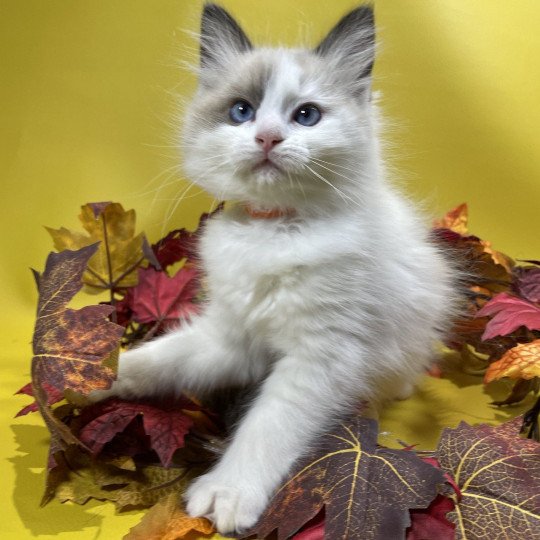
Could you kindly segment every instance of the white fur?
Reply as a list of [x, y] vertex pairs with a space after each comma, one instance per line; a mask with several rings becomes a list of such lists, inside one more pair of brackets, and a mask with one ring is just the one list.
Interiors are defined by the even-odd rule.
[[[442, 336], [454, 299], [453, 274], [437, 249], [428, 240], [427, 229], [409, 204], [387, 183], [379, 154], [376, 113], [367, 91], [353, 95], [354, 77], [345, 82], [328, 72], [328, 60], [307, 51], [259, 49], [228, 57], [213, 85], [214, 70], [208, 72], [188, 114], [184, 136], [186, 169], [193, 180], [219, 197], [241, 200], [262, 208], [294, 208], [295, 216], [255, 220], [237, 205], [209, 221], [202, 242], [202, 257], [210, 298], [203, 314], [171, 333], [121, 355], [118, 382], [99, 398], [112, 394], [133, 398], [170, 392], [202, 392], [219, 386], [260, 383], [258, 395], [241, 421], [225, 454], [211, 471], [193, 483], [187, 493], [187, 510], [192, 516], [207, 515], [222, 533], [252, 527], [295, 461], [337, 417], [348, 414], [361, 399], [375, 401], [402, 395], [431, 360], [433, 343]], [[237, 125], [227, 122], [227, 110], [250, 75], [259, 70], [270, 72], [254, 122]], [[253, 172], [252, 168], [263, 156], [254, 136], [261, 130], [273, 130], [284, 139], [269, 155], [285, 172], [271, 168]], [[295, 108], [307, 102], [318, 104], [324, 113], [320, 122], [311, 128], [295, 124], [290, 117]], [[218, 116], [223, 107], [223, 121], [205, 119], [205, 111]]]

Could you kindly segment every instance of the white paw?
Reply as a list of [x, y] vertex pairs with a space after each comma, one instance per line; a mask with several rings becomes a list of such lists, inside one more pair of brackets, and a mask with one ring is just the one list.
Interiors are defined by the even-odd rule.
[[249, 485], [244, 482], [234, 481], [232, 478], [228, 479], [216, 471], [208, 473], [197, 479], [186, 492], [187, 512], [192, 517], [204, 516], [213, 522], [219, 533], [223, 534], [246, 531], [257, 523], [268, 502], [268, 496], [254, 484]]

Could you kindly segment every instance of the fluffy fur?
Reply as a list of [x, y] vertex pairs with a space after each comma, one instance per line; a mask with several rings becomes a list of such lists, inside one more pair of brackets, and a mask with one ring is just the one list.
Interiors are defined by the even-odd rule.
[[[378, 400], [406, 395], [432, 357], [432, 348], [446, 326], [454, 300], [453, 272], [429, 239], [427, 229], [410, 205], [387, 182], [379, 151], [377, 115], [370, 94], [371, 67], [374, 59], [374, 29], [372, 8], [363, 6], [344, 17], [315, 50], [255, 48], [231, 16], [215, 5], [206, 5], [202, 20], [200, 85], [187, 114], [183, 138], [186, 150], [185, 167], [190, 178], [220, 199], [239, 200], [261, 209], [287, 208], [286, 216], [255, 220], [238, 204], [208, 222], [202, 241], [202, 259], [210, 296], [203, 314], [174, 331], [121, 356], [118, 381], [98, 398], [114, 394], [129, 398], [185, 391], [199, 393], [219, 387], [258, 384], [259, 391], [235, 431], [229, 446], [212, 470], [194, 482], [187, 492], [187, 511], [194, 516], [208, 516], [221, 532], [240, 531], [254, 525], [275, 490], [302, 452], [333, 422], [361, 400]], [[293, 121], [294, 110], [306, 103], [316, 104], [323, 113], [320, 122], [308, 128]], [[250, 102], [257, 113], [253, 120], [237, 125], [229, 119], [229, 107], [240, 98]], [[261, 147], [260, 138], [275, 141], [269, 152]]]

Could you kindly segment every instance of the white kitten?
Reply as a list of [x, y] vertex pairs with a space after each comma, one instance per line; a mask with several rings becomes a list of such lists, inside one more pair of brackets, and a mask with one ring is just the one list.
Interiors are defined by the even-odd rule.
[[[405, 395], [431, 359], [433, 343], [441, 337], [455, 300], [453, 272], [429, 239], [428, 232], [409, 204], [387, 184], [379, 153], [376, 116], [369, 89], [374, 55], [374, 25], [372, 8], [363, 6], [346, 15], [315, 50], [254, 48], [236, 22], [220, 7], [206, 4], [202, 19], [200, 85], [187, 114], [183, 140], [186, 150], [185, 166], [190, 178], [219, 198], [244, 202], [210, 220], [202, 241], [202, 259], [208, 282], [209, 300], [203, 314], [180, 329], [121, 355], [118, 382], [100, 396], [137, 397], [171, 392], [200, 392], [227, 385], [260, 384], [258, 394], [237, 428], [228, 449], [212, 470], [194, 482], [187, 492], [187, 510], [192, 516], [208, 516], [222, 533], [242, 530], [254, 525], [273, 493], [302, 452], [339, 417], [350, 412], [360, 400], [374, 400]], [[259, 219], [250, 209], [274, 211], [274, 217]]]

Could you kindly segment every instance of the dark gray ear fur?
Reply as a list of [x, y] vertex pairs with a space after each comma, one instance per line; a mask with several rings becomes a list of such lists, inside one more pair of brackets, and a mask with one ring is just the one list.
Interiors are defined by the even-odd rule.
[[224, 8], [212, 3], [207, 3], [204, 7], [201, 22], [200, 55], [201, 67], [220, 67], [225, 59], [232, 54], [242, 53], [252, 49], [252, 44], [242, 29], [232, 16]]
[[374, 62], [375, 48], [375, 29], [373, 8], [370, 4], [360, 6], [344, 16], [315, 49], [315, 53], [332, 60], [339, 64], [354, 77], [358, 80], [368, 78], [371, 74]]

